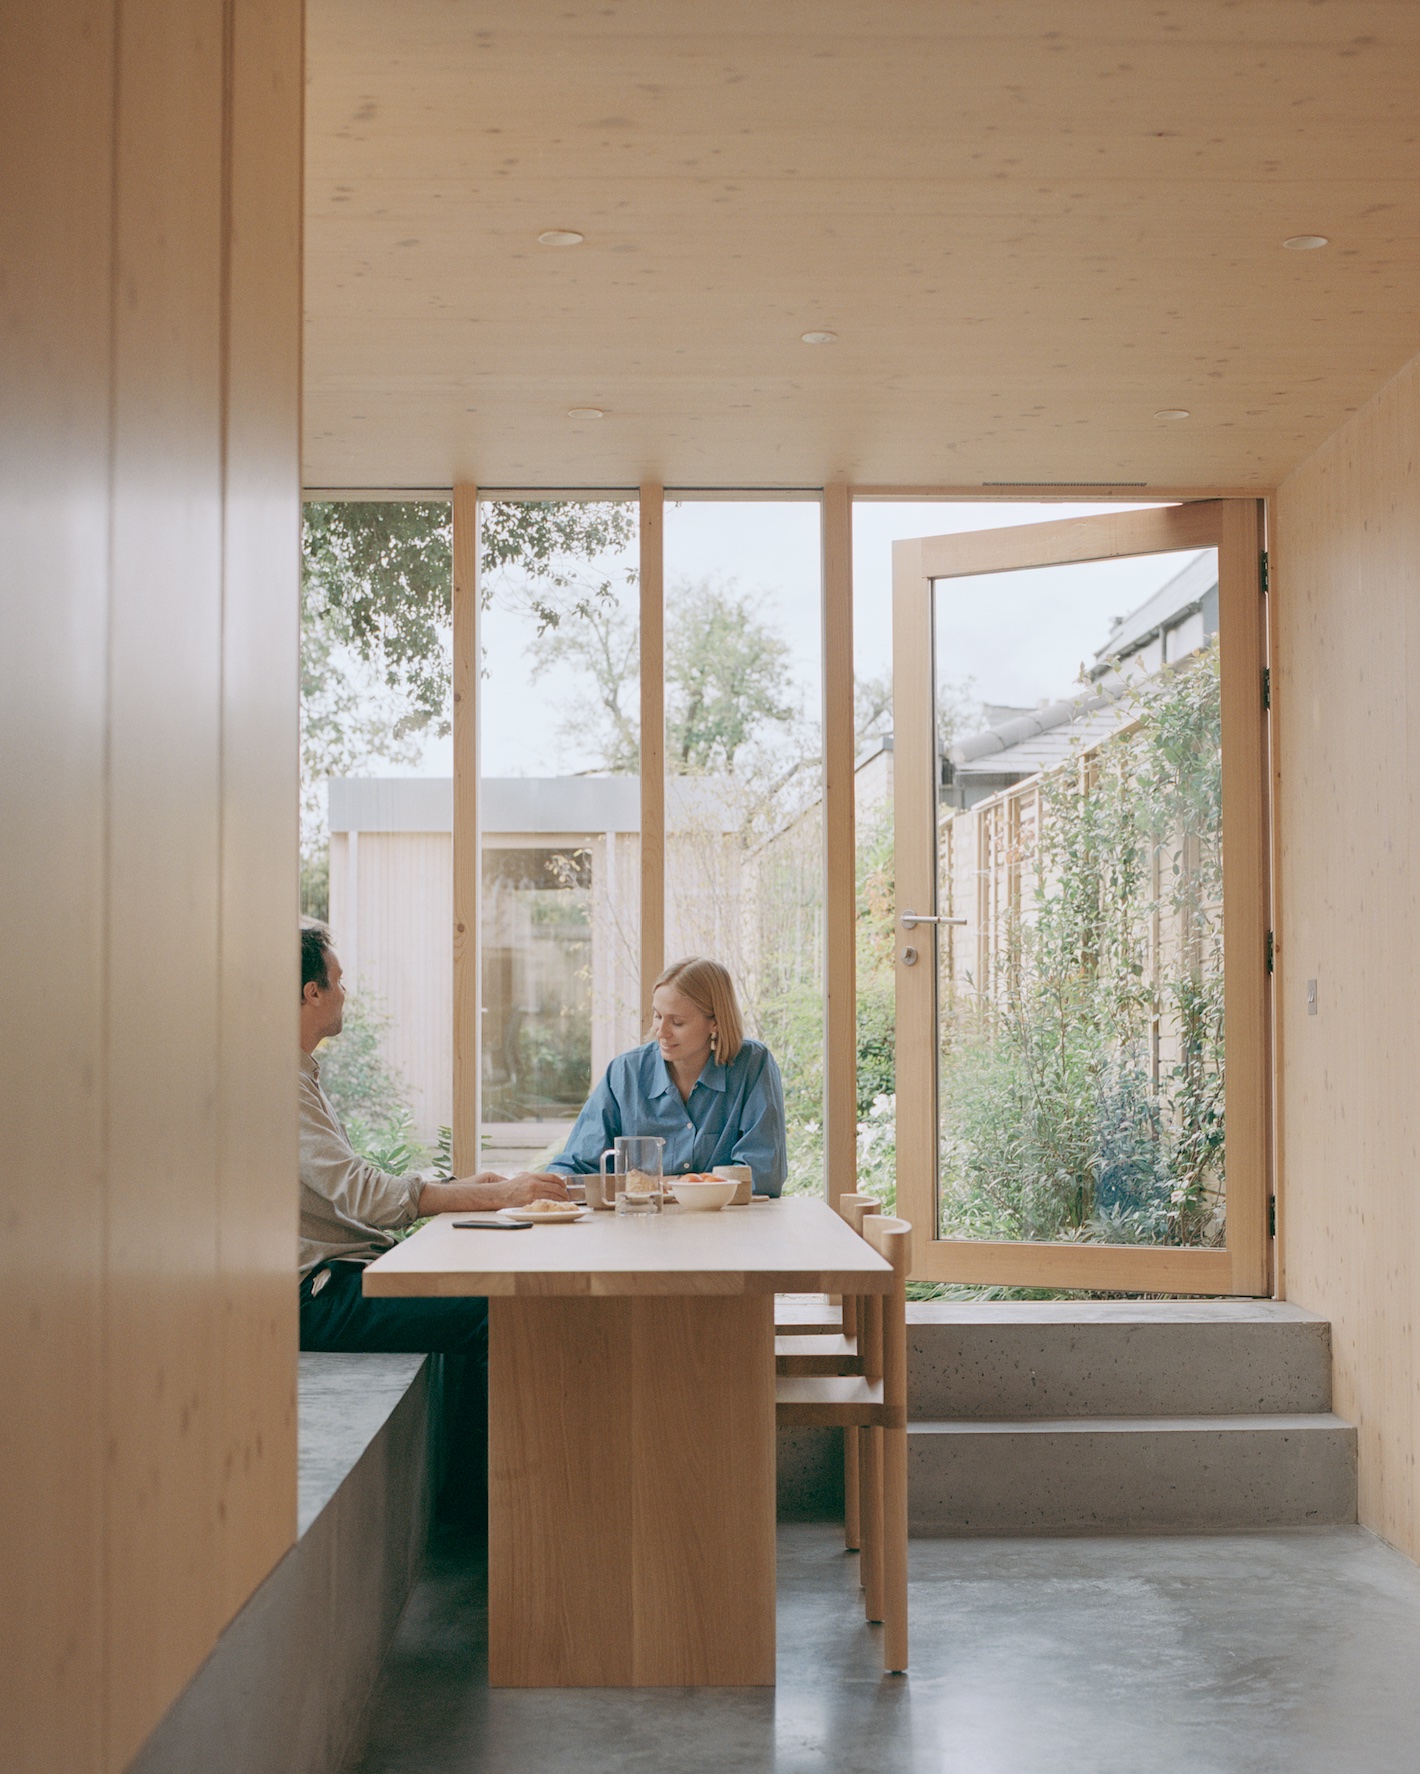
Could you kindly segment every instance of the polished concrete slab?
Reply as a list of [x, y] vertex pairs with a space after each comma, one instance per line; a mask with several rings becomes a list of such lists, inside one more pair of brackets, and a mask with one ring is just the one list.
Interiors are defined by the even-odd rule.
[[913, 1659], [908, 1677], [882, 1676], [876, 1631], [861, 1624], [854, 1559], [845, 1555], [834, 1524], [792, 1523], [780, 1530], [780, 1678], [776, 1690], [490, 1691], [486, 1681], [483, 1557], [476, 1541], [440, 1540], [402, 1624], [374, 1697], [362, 1774], [727, 1774], [1037, 1774], [1415, 1774], [1420, 1762], [1420, 1571], [1358, 1527], [1241, 1536], [927, 1541], [911, 1544]]

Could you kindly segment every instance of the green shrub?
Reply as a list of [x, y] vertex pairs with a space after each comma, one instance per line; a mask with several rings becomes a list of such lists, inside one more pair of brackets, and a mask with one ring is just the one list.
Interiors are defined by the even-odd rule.
[[427, 1166], [433, 1156], [412, 1134], [412, 1115], [403, 1081], [385, 1058], [381, 1043], [390, 1020], [374, 1000], [351, 996], [346, 1005], [342, 1034], [323, 1043], [317, 1054], [321, 1073], [321, 1085], [335, 1107], [355, 1151], [382, 1170], [398, 1175]]

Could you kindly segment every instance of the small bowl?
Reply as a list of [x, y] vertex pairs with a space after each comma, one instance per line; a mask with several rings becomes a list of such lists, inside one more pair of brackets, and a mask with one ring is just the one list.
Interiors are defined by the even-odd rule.
[[697, 1212], [719, 1211], [734, 1198], [738, 1184], [734, 1179], [696, 1179], [676, 1178], [670, 1180], [677, 1200], [686, 1211]]

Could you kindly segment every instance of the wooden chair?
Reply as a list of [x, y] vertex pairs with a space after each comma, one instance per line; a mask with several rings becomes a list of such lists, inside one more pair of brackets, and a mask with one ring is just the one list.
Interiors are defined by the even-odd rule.
[[907, 1423], [905, 1282], [910, 1269], [911, 1227], [905, 1220], [870, 1213], [862, 1220], [862, 1236], [893, 1265], [892, 1285], [888, 1295], [864, 1295], [858, 1303], [860, 1374], [850, 1375], [780, 1374], [776, 1382], [776, 1421], [782, 1426], [840, 1426], [857, 1432], [862, 1580], [867, 1620], [885, 1625], [883, 1657], [885, 1671], [898, 1674], [907, 1668]]
[[[831, 1336], [856, 1333], [856, 1326], [845, 1328], [841, 1303], [827, 1295], [808, 1297], [776, 1296], [775, 1337], [796, 1336]], [[863, 1215], [876, 1209], [879, 1204], [875, 1196], [850, 1193], [838, 1197], [837, 1210], [860, 1234]]]
[[[795, 1301], [776, 1300], [776, 1371], [778, 1375], [817, 1376], [860, 1375], [863, 1371], [859, 1353], [861, 1301], [851, 1296], [814, 1314]], [[860, 1459], [857, 1427], [844, 1426], [845, 1549], [859, 1552], [861, 1543], [860, 1502]], [[861, 1237], [864, 1217], [880, 1205], [875, 1196], [852, 1192], [839, 1197], [838, 1212]]]

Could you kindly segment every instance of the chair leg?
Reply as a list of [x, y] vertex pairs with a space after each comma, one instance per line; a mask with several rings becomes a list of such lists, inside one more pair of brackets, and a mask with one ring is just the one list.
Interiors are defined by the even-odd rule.
[[860, 1488], [859, 1429], [848, 1425], [844, 1430], [845, 1532], [845, 1546], [848, 1551], [857, 1552], [860, 1546]]
[[870, 1623], [883, 1620], [883, 1482], [882, 1431], [877, 1428], [862, 1428], [859, 1433], [860, 1463], [860, 1507], [861, 1579], [864, 1591], [865, 1616]]
[[889, 1673], [901, 1673], [908, 1667], [908, 1555], [907, 1442], [905, 1427], [877, 1431], [882, 1445], [883, 1468], [881, 1569], [883, 1593], [885, 1630], [883, 1651], [884, 1669]]

